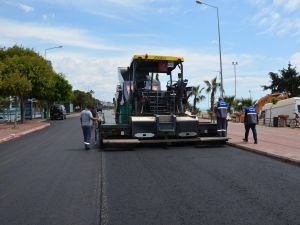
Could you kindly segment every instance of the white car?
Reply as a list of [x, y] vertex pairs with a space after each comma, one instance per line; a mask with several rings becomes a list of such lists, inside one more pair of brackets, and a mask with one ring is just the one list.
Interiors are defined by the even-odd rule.
[[0, 115], [0, 124], [3, 123], [9, 122], [8, 121], [8, 119], [3, 116]]

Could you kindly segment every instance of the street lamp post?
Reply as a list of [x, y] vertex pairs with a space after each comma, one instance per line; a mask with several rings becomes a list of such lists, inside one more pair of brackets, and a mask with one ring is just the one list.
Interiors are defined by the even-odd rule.
[[235, 100], [236, 98], [236, 67], [238, 64], [237, 60], [236, 62], [232, 62], [233, 67], [234, 65], [234, 69], [235, 83], [235, 95], [234, 93]]
[[223, 98], [224, 93], [223, 84], [223, 79], [222, 66], [222, 62], [221, 45], [220, 31], [219, 18], [219, 12], [218, 7], [205, 3], [199, 0], [196, 0], [197, 5], [198, 4], [202, 4], [216, 9], [217, 11], [218, 33], [219, 50], [219, 56], [220, 68], [221, 84], [221, 97]]
[[56, 46], [54, 47], [48, 48], [44, 50], [44, 57], [46, 60], [46, 53], [49, 49], [50, 50], [58, 48], [62, 48], [64, 46]]

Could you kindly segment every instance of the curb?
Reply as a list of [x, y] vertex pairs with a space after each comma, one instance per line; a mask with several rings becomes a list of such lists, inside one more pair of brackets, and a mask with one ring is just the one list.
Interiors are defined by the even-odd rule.
[[227, 142], [227, 145], [231, 146], [244, 150], [251, 152], [253, 152], [257, 154], [265, 156], [281, 161], [290, 163], [295, 165], [300, 166], [300, 161], [290, 158], [278, 155], [263, 151], [259, 150], [244, 146], [238, 145], [240, 144], [236, 144], [229, 142]]
[[7, 135], [7, 136], [0, 139], [0, 143], [2, 143], [12, 139], [20, 137], [30, 133], [32, 133], [39, 130], [43, 129], [51, 125], [49, 124], [51, 123], [44, 123], [46, 124], [41, 124], [41, 125], [34, 128], [23, 131], [18, 133], [14, 133]]

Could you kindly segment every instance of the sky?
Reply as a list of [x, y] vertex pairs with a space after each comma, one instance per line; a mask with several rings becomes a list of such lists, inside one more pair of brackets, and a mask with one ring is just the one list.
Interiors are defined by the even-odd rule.
[[[199, 4], [192, 0], [49, 0], [0, 0], [0, 48], [5, 48], [17, 45], [32, 49], [51, 62], [55, 71], [63, 74], [75, 90], [89, 91], [93, 89], [95, 98], [105, 101], [112, 101], [118, 80], [117, 73], [117, 67], [128, 67], [134, 54], [152, 54], [184, 57], [184, 77], [189, 80], [189, 86], [199, 85], [205, 87], [204, 80], [211, 80], [216, 76], [220, 82], [220, 71], [217, 11], [219, 16], [223, 84], [226, 96], [234, 96], [236, 91], [236, 97], [257, 99], [266, 95], [270, 91], [263, 91], [261, 85], [269, 85], [271, 81], [268, 74], [288, 67], [288, 63], [296, 66], [296, 70], [300, 72], [300, 0], [207, 0], [203, 2], [209, 5]], [[201, 110], [208, 109], [208, 97], [199, 105]], [[233, 62], [237, 62], [235, 74]]]

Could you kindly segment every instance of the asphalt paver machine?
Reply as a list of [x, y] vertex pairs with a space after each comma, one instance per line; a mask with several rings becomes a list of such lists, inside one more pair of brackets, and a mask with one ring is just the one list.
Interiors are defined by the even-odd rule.
[[188, 80], [184, 79], [183, 74], [183, 65], [184, 59], [180, 57], [153, 55], [134, 55], [129, 67], [122, 67], [118, 68], [119, 83], [117, 86], [114, 100], [115, 112], [115, 123], [111, 123], [101, 122], [99, 128], [99, 144], [100, 148], [112, 145], [123, 147], [127, 144], [160, 143], [176, 143], [181, 142], [210, 143], [224, 143], [229, 139], [226, 137], [218, 137], [216, 124], [210, 121], [202, 122], [196, 116], [186, 112], [188, 106], [187, 97], [192, 88], [187, 86]]

